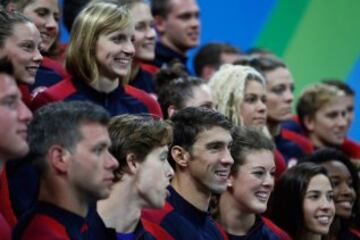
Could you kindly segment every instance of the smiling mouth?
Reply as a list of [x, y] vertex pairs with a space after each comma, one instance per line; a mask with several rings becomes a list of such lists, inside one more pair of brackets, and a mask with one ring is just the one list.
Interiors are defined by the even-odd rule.
[[319, 223], [323, 225], [327, 225], [331, 224], [332, 218], [330, 215], [321, 215], [323, 216], [319, 216], [315, 217]]
[[26, 70], [32, 75], [36, 75], [37, 71], [39, 68], [39, 66], [33, 66], [29, 67], [26, 67]]
[[263, 192], [256, 192], [255, 195], [257, 198], [258, 199], [263, 202], [267, 202], [269, 198], [270, 193], [269, 192], [265, 192], [261, 191]]

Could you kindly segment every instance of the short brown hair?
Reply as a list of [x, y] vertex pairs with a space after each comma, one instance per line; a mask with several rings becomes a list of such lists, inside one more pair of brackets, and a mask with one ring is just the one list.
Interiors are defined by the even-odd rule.
[[141, 162], [144, 161], [147, 155], [155, 148], [171, 144], [173, 136], [172, 128], [170, 124], [163, 120], [153, 118], [149, 115], [132, 115], [126, 114], [112, 118], [109, 125], [109, 132], [112, 144], [110, 151], [119, 163], [119, 168], [115, 171], [117, 179], [121, 179], [127, 166], [126, 158], [129, 153], [135, 154], [137, 162]]
[[313, 118], [318, 110], [322, 108], [325, 105], [329, 103], [336, 98], [345, 95], [345, 92], [341, 90], [334, 86], [328, 85], [330, 84], [321, 83], [319, 84], [315, 84], [310, 86], [303, 91], [299, 98], [296, 108], [300, 123], [304, 130], [307, 131], [304, 121], [305, 117]]

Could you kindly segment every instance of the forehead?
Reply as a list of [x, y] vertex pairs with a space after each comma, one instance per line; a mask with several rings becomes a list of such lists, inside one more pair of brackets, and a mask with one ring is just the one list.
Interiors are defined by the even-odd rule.
[[243, 166], [252, 167], [275, 167], [274, 159], [274, 155], [272, 151], [263, 149], [261, 150], [250, 150], [245, 152], [244, 157], [244, 162]]
[[129, 19], [128, 23], [124, 26], [119, 27], [121, 26], [114, 25], [112, 26], [108, 29], [104, 31], [99, 34], [99, 38], [103, 36], [113, 36], [121, 34], [124, 34], [128, 36], [133, 35], [135, 31], [135, 27], [134, 22], [132, 18], [129, 18]]
[[94, 122], [91, 122], [87, 123], [82, 123], [80, 126], [80, 131], [82, 136], [82, 140], [79, 142], [91, 142], [95, 144], [99, 142], [103, 142], [109, 144], [110, 144], [110, 139], [106, 126], [103, 125], [99, 123]]
[[188, 12], [198, 12], [199, 10], [198, 4], [197, 4], [196, 0], [170, 0], [169, 3], [169, 14], [182, 14]]
[[221, 63], [223, 64], [227, 64], [225, 63], [231, 64], [235, 62], [236, 61], [241, 59], [241, 55], [236, 53], [231, 53], [223, 52], [220, 57], [221, 59]]
[[246, 84], [245, 91], [248, 92], [256, 91], [256, 92], [258, 91], [265, 92], [265, 88], [259, 81], [255, 80], [250, 80], [246, 82]]
[[48, 8], [57, 11], [59, 11], [59, 7], [58, 0], [31, 0], [33, 1], [29, 1], [29, 3], [24, 7], [27, 8], [41, 8], [39, 7]]
[[13, 34], [8, 38], [11, 38], [11, 42], [13, 41], [17, 41], [28, 40], [40, 42], [40, 34], [37, 28], [34, 24], [30, 22], [25, 22], [27, 23], [19, 23], [15, 24], [13, 30]]
[[272, 86], [280, 84], [293, 84], [294, 81], [290, 72], [288, 69], [281, 67], [279, 67], [274, 70], [265, 73], [265, 74], [268, 84], [268, 86]]
[[232, 140], [232, 138], [229, 130], [227, 130], [219, 126], [213, 126], [200, 132], [196, 137], [196, 141], [195, 141], [194, 145], [201, 145], [199, 146], [205, 145], [212, 142], [222, 142], [226, 144], [230, 143]]
[[332, 190], [332, 187], [330, 181], [328, 177], [322, 174], [318, 174], [318, 175], [313, 176], [309, 182], [308, 186], [306, 191], [327, 191]]
[[20, 94], [14, 79], [13, 77], [7, 74], [1, 73], [0, 74], [0, 100], [1, 100], [6, 97], [13, 95], [18, 95]]
[[134, 5], [131, 9], [132, 18], [133, 18], [135, 23], [147, 20], [152, 20], [153, 18], [151, 14], [150, 7], [148, 4], [141, 2], [135, 4]]
[[330, 175], [331, 176], [335, 175], [350, 176], [350, 173], [346, 165], [339, 161], [338, 161], [335, 160], [327, 162], [321, 164], [326, 168]]
[[328, 113], [329, 112], [340, 112], [346, 110], [348, 104], [347, 104], [346, 100], [346, 96], [337, 96], [339, 97], [334, 97], [334, 99], [325, 104], [321, 107], [320, 108], [318, 112]]

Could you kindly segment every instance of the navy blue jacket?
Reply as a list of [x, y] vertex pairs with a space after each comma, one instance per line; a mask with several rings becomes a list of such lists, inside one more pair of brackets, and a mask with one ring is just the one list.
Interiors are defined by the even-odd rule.
[[143, 214], [145, 218], [158, 224], [170, 234], [174, 239], [181, 240], [179, 239], [186, 240], [220, 240], [227, 239], [226, 235], [220, 227], [213, 220], [208, 212], [201, 211], [188, 202], [171, 187], [168, 188], [171, 195], [167, 199], [167, 203], [161, 210], [151, 210], [147, 211]]
[[256, 221], [254, 225], [247, 234], [242, 236], [238, 236], [227, 233], [229, 240], [291, 240], [290, 236], [285, 232], [282, 230], [269, 220], [261, 217], [257, 215], [256, 220]]

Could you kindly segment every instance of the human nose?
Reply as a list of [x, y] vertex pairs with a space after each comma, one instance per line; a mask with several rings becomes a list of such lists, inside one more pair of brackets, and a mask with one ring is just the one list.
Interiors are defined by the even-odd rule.
[[221, 162], [222, 164], [231, 165], [235, 162], [234, 161], [231, 155], [230, 150], [231, 149], [226, 148], [224, 154], [221, 159]]
[[166, 160], [165, 167], [165, 172], [166, 176], [169, 180], [173, 178], [174, 174], [174, 171], [170, 164], [169, 164], [168, 160]]
[[128, 41], [124, 47], [123, 51], [127, 54], [133, 57], [135, 53], [135, 49], [134, 45], [132, 41]]
[[146, 38], [151, 39], [155, 39], [156, 37], [156, 32], [154, 27], [150, 26], [147, 31], [146, 34]]
[[23, 122], [28, 123], [31, 121], [33, 115], [32, 114], [32, 113], [22, 100], [20, 100], [20, 102], [18, 112], [19, 120]]
[[348, 119], [346, 113], [342, 114], [340, 114], [339, 119], [338, 117], [337, 123], [339, 127], [346, 127], [348, 123]]
[[326, 211], [334, 210], [335, 208], [334, 202], [332, 198], [330, 198], [325, 195], [321, 197], [321, 203], [320, 208]]
[[52, 16], [48, 18], [46, 24], [46, 28], [49, 29], [58, 29], [58, 23], [55, 18], [56, 17]]
[[267, 173], [263, 182], [263, 185], [272, 189], [273, 189], [274, 185], [274, 177], [270, 172], [268, 173]]
[[34, 51], [33, 61], [37, 62], [41, 62], [43, 59], [43, 58], [42, 54], [41, 54], [39, 49], [37, 47]]
[[108, 169], [115, 170], [117, 167], [118, 169], [119, 164], [116, 158], [108, 151], [107, 153], [106, 166], [104, 166]]
[[353, 188], [346, 183], [345, 182], [339, 185], [339, 194], [343, 196], [354, 196], [355, 194], [355, 192]]
[[267, 107], [265, 103], [263, 101], [259, 100], [257, 106], [257, 110], [260, 112], [266, 113], [267, 111]]
[[292, 103], [294, 98], [294, 95], [291, 89], [287, 89], [284, 94], [285, 101], [291, 103]]

